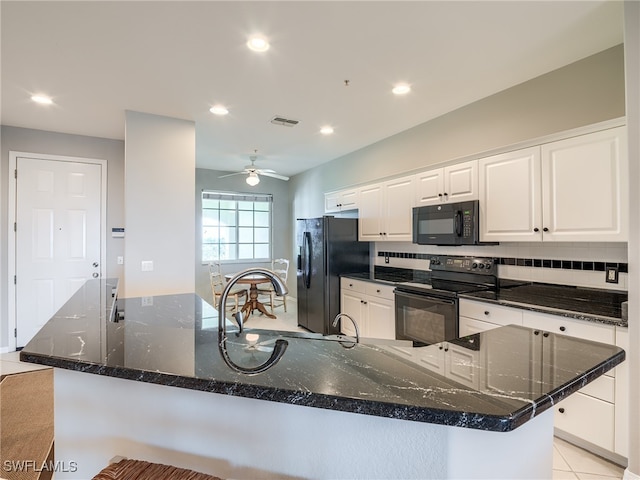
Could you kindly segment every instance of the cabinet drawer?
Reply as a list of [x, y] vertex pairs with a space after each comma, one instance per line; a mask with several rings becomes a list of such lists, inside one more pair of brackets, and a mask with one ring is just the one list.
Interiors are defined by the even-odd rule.
[[529, 327], [566, 335], [578, 338], [600, 342], [615, 345], [615, 327], [610, 325], [606, 325], [584, 321], [553, 315], [549, 315], [540, 313], [524, 312], [523, 317], [523, 325]]
[[501, 325], [488, 322], [467, 317], [460, 316], [459, 321], [459, 336], [462, 337], [482, 332], [496, 328], [500, 327]]
[[479, 302], [462, 299], [460, 299], [459, 310], [460, 316], [468, 317], [502, 326], [511, 324], [522, 325], [522, 310], [483, 302]]
[[346, 278], [341, 278], [341, 289], [346, 290], [350, 290], [356, 292], [362, 293], [366, 293], [366, 289], [368, 282]]
[[395, 287], [391, 285], [383, 285], [379, 283], [371, 282], [365, 282], [365, 293], [372, 296], [386, 299], [390, 300], [394, 300], [394, 295], [393, 291]]
[[610, 451], [614, 449], [614, 405], [578, 392], [573, 394], [555, 406], [554, 427], [564, 431]]
[[599, 399], [607, 402], [614, 403], [615, 395], [615, 378], [605, 375], [604, 375], [582, 388], [579, 392]]

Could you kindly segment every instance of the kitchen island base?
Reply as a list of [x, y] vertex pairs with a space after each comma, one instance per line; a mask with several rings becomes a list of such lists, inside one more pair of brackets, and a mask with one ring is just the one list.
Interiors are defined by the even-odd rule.
[[457, 478], [551, 479], [552, 474], [553, 440], [553, 412], [549, 409], [511, 432], [501, 433], [335, 411], [159, 385], [55, 368], [55, 424], [56, 462], [75, 462], [76, 470], [56, 472], [56, 479], [88, 479], [98, 472], [116, 455], [183, 467], [225, 478], [279, 479], [302, 478], [430, 479]]

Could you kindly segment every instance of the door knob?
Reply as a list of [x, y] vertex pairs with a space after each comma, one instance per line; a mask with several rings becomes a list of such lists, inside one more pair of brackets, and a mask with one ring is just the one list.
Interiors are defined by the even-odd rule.
[[93, 278], [98, 278], [99, 276], [100, 275], [96, 272], [95, 272], [92, 274]]

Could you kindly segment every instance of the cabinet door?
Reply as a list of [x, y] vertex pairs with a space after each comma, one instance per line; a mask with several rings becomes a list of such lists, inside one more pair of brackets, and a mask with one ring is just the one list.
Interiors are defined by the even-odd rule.
[[[363, 299], [361, 294], [347, 290], [343, 290], [341, 296], [341, 312], [349, 315], [355, 320], [359, 327], [361, 336], [365, 336], [366, 321], [363, 317]], [[352, 323], [347, 319], [341, 319], [341, 332], [346, 335], [355, 336], [355, 329]]]
[[383, 228], [381, 209], [383, 192], [383, 188], [382, 184], [376, 184], [364, 187], [359, 190], [359, 240], [364, 241], [377, 241], [382, 238]]
[[544, 240], [563, 241], [627, 241], [628, 191], [628, 163], [626, 151], [625, 127], [612, 129], [572, 138], [548, 144], [542, 146], [543, 215], [545, 232], [543, 236]]
[[332, 192], [330, 193], [325, 193], [324, 198], [325, 196], [325, 213], [331, 213], [341, 211], [338, 205], [339, 203], [340, 196], [339, 192]]
[[367, 332], [367, 336], [371, 338], [395, 339], [395, 320], [394, 301], [368, 296], [365, 299], [368, 312]]
[[358, 193], [356, 189], [352, 190], [347, 190], [340, 192], [340, 209], [343, 210], [354, 209], [358, 207]]
[[470, 161], [450, 166], [444, 167], [443, 173], [444, 181], [444, 195], [445, 201], [456, 202], [474, 200], [478, 199], [478, 161]]
[[445, 349], [445, 376], [468, 387], [475, 388], [479, 387], [479, 379], [477, 369], [478, 351], [474, 351], [455, 344], [449, 343]]
[[442, 203], [444, 200], [443, 191], [444, 193], [444, 170], [440, 168], [416, 174], [414, 177], [416, 184], [415, 206], [432, 205]]
[[396, 241], [412, 241], [412, 209], [414, 202], [414, 181], [413, 177], [405, 177], [392, 181], [386, 182], [383, 200], [383, 210], [382, 215], [384, 219], [383, 240]]
[[[629, 380], [629, 361], [626, 361], [615, 368], [615, 412], [615, 438], [614, 451], [618, 454], [628, 458], [629, 406], [628, 390]], [[629, 350], [629, 343], [628, 328], [620, 327], [616, 327], [616, 345], [628, 352]]]
[[540, 182], [541, 175], [540, 158], [540, 147], [534, 147], [489, 157], [479, 160], [480, 233], [480, 241], [536, 241], [542, 239], [542, 220]]

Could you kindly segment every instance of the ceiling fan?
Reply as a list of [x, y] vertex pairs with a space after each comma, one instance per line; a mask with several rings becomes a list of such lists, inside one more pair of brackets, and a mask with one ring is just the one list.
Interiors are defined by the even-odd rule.
[[250, 186], [254, 186], [258, 184], [260, 180], [258, 175], [262, 175], [275, 178], [286, 181], [288, 181], [289, 177], [277, 174], [274, 170], [268, 169], [260, 169], [255, 166], [255, 162], [257, 159], [257, 149], [253, 154], [249, 156], [251, 164], [244, 167], [243, 171], [229, 174], [218, 177], [223, 178], [235, 175], [244, 174], [248, 174], [246, 181]]

